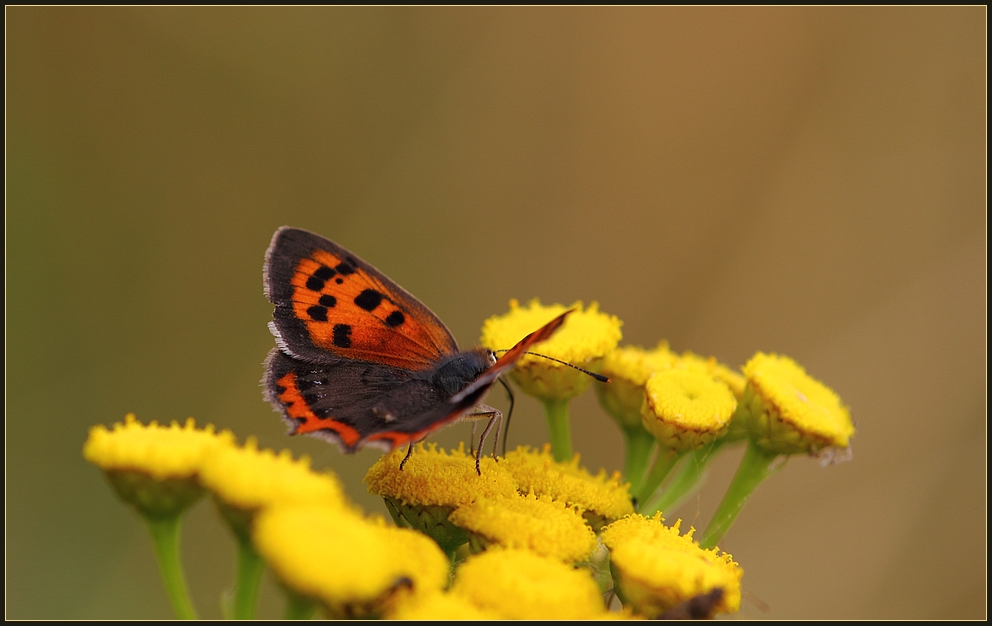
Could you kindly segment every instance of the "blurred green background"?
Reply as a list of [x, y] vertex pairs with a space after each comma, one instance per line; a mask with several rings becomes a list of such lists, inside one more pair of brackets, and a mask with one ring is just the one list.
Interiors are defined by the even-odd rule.
[[[336, 470], [366, 511], [385, 511], [360, 484], [377, 451], [345, 456], [318, 439], [290, 438], [259, 390], [263, 359], [272, 345], [261, 279], [263, 254], [275, 228], [287, 224], [318, 231], [371, 262], [434, 309], [465, 347], [475, 344], [484, 318], [506, 311], [509, 297], [567, 303], [594, 300], [624, 321], [625, 342], [652, 346], [660, 339], [739, 367], [758, 349], [788, 354], [841, 394], [857, 421], [853, 462], [826, 468], [800, 457], [760, 488], [723, 544], [745, 568], [742, 616], [758, 618], [983, 618], [986, 614], [986, 8], [7, 8], [6, 331], [6, 617], [11, 618], [170, 618], [145, 528], [80, 454], [88, 429], [135, 412], [142, 421], [196, 418], [313, 458], [314, 466]], [[200, 614], [219, 618], [219, 596], [233, 576], [233, 544], [207, 502], [192, 512], [184, 533], [184, 557]], [[589, 394], [574, 403], [575, 446], [589, 468], [620, 468], [621, 437]], [[702, 493], [671, 516], [704, 526], [735, 469], [740, 450], [719, 458]], [[515, 416], [511, 444], [546, 441], [539, 405], [524, 398]], [[279, 617], [282, 601], [268, 580], [260, 615]], [[435, 438], [448, 446], [468, 438], [469, 425], [454, 425]]]

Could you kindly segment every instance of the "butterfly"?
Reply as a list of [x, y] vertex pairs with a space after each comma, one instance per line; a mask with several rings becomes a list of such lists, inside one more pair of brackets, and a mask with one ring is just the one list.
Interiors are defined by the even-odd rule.
[[349, 453], [368, 445], [390, 450], [407, 443], [410, 447], [401, 468], [412, 452], [412, 446], [432, 432], [463, 417], [489, 417], [476, 454], [477, 472], [484, 438], [503, 414], [479, 402], [491, 386], [534, 345], [549, 338], [564, 322], [569, 310], [530, 334], [500, 356], [485, 348], [461, 351], [449, 330], [428, 307], [372, 266], [338, 244], [312, 232], [283, 226], [274, 233], [264, 264], [264, 293], [275, 308], [269, 327], [278, 345], [266, 357], [264, 382], [266, 399], [282, 414], [292, 434], [310, 434], [331, 441]]

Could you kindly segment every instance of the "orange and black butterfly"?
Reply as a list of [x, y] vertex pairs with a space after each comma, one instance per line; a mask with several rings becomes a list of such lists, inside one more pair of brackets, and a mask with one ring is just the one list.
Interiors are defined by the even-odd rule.
[[[462, 352], [442, 321], [417, 299], [360, 258], [326, 238], [301, 229], [282, 227], [276, 231], [265, 256], [264, 289], [275, 310], [269, 326], [277, 344], [266, 360], [265, 386], [267, 399], [283, 414], [292, 434], [312, 434], [336, 443], [349, 453], [369, 444], [389, 450], [424, 439], [429, 433], [464, 416], [490, 417], [483, 439], [502, 414], [480, 403], [487, 390], [533, 345], [549, 338], [564, 321], [568, 311], [524, 338], [499, 358], [485, 347]], [[481, 443], [476, 458], [477, 469]]]

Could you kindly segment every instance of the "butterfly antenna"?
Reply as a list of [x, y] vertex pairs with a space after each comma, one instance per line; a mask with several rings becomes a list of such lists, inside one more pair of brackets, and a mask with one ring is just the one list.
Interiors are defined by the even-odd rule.
[[[546, 355], [528, 351], [522, 352], [525, 354], [539, 357], [554, 361], [577, 370], [592, 377], [600, 382], [609, 383], [610, 379], [605, 376], [582, 368], [562, 360]], [[495, 353], [506, 352], [509, 350], [496, 350]]]

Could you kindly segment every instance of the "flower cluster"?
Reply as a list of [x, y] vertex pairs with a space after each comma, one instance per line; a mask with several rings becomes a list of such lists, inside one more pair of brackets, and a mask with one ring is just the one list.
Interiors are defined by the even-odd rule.
[[[178, 617], [195, 617], [178, 558], [178, 529], [185, 510], [209, 493], [238, 546], [237, 578], [226, 616], [253, 618], [261, 576], [267, 566], [286, 591], [288, 617], [307, 617], [319, 610], [331, 618], [500, 619], [703, 618], [739, 610], [743, 570], [733, 558], [716, 547], [757, 485], [796, 453], [833, 461], [849, 457], [854, 425], [839, 396], [786, 356], [758, 353], [737, 372], [712, 358], [673, 352], [663, 340], [653, 349], [621, 345], [620, 320], [577, 302], [558, 333], [520, 361], [509, 376], [520, 389], [543, 402], [551, 441], [541, 448], [520, 447], [501, 457], [476, 457], [463, 449], [443, 450], [430, 443], [386, 454], [368, 470], [365, 480], [370, 493], [381, 496], [392, 520], [366, 515], [350, 502], [334, 474], [312, 470], [308, 459], [260, 449], [252, 437], [239, 446], [231, 432], [197, 428], [191, 418], [183, 425], [141, 425], [132, 414], [112, 428], [94, 427], [85, 445], [84, 457], [101, 468], [120, 497], [140, 513], [152, 533], [166, 587]], [[590, 473], [571, 450], [568, 407], [571, 400], [591, 387], [626, 439], [624, 471]], [[669, 525], [662, 519], [699, 486], [704, 466], [725, 446], [737, 443], [747, 446], [740, 467], [716, 513], [697, 540], [694, 528], [681, 532], [681, 519]], [[493, 350], [504, 349], [569, 309], [560, 305], [544, 306], [535, 300], [524, 306], [511, 300], [509, 313], [485, 320], [481, 344]], [[589, 371], [609, 378], [609, 383], [594, 383]]]

